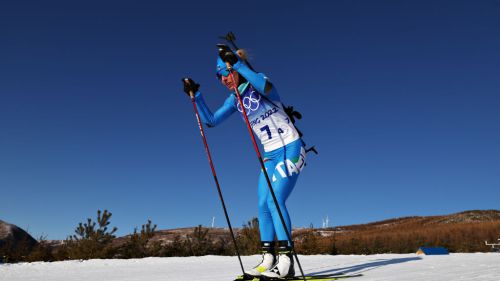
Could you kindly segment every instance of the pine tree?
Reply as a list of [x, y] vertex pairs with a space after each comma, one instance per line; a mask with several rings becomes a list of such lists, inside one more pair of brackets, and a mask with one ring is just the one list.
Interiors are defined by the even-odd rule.
[[257, 254], [260, 250], [260, 241], [259, 222], [257, 218], [253, 218], [251, 221], [247, 222], [247, 224], [243, 226], [242, 230], [240, 232], [237, 237], [237, 241], [239, 248], [241, 254], [246, 255]]
[[208, 228], [204, 228], [200, 225], [194, 229], [192, 233], [193, 234], [188, 235], [188, 245], [192, 256], [199, 256], [208, 254], [211, 245], [211, 241], [208, 238], [208, 233], [209, 229]]
[[123, 245], [121, 249], [122, 257], [127, 258], [141, 258], [149, 256], [157, 255], [159, 251], [158, 246], [160, 245], [153, 245], [148, 248], [148, 244], [155, 234], [157, 228], [157, 224], [153, 225], [150, 219], [146, 224], [141, 226], [141, 230], [139, 233], [137, 228], [134, 229], [134, 233], [130, 236], [128, 241]]
[[55, 259], [52, 253], [53, 248], [51, 247], [46, 238], [46, 236], [40, 236], [39, 240], [38, 238], [38, 243], [33, 249], [28, 256], [27, 255], [26, 261], [30, 262], [41, 261], [52, 261]]
[[118, 230], [114, 226], [110, 231], [108, 228], [112, 214], [111, 212], [98, 210], [97, 213], [97, 222], [95, 222], [90, 218], [88, 218], [86, 223], [79, 223], [74, 232], [74, 234], [65, 240], [66, 246], [66, 252], [69, 259], [80, 259], [103, 258], [111, 258], [113, 255], [113, 250], [111, 246], [111, 242], [115, 237], [114, 233]]

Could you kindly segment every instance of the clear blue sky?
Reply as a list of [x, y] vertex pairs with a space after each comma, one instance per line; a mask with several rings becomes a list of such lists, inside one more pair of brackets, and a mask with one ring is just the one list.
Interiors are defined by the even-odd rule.
[[[190, 76], [200, 83], [208, 104], [215, 110], [229, 93], [215, 78], [216, 44], [220, 35], [232, 30], [237, 36], [239, 44], [247, 49], [253, 66], [270, 77], [286, 103], [295, 105], [305, 116], [298, 126], [306, 133], [306, 143], [317, 145], [320, 156], [309, 155], [308, 163], [288, 203], [294, 226], [321, 226], [322, 218], [329, 215], [331, 225], [356, 224], [400, 216], [445, 214], [470, 209], [499, 209], [500, 190], [500, 3], [496, 1], [282, 1], [217, 1], [73, 1], [3, 1], [0, 5], [0, 218], [28, 229], [34, 236], [47, 235], [49, 239], [63, 238], [72, 233], [77, 223], [95, 215], [96, 209], [109, 209], [113, 214], [112, 224], [118, 227], [120, 235], [129, 233], [149, 219], [158, 224], [160, 229], [209, 224], [215, 215], [217, 226], [226, 226], [190, 102], [182, 91], [181, 77]], [[219, 127], [206, 131], [233, 224], [239, 226], [257, 214], [257, 179], [260, 168], [243, 122], [236, 115]]]

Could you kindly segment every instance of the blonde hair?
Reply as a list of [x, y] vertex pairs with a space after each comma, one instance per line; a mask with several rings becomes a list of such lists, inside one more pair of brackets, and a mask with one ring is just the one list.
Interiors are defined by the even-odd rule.
[[243, 49], [238, 49], [236, 52], [239, 57], [244, 60], [247, 60], [248, 59], [247, 52]]

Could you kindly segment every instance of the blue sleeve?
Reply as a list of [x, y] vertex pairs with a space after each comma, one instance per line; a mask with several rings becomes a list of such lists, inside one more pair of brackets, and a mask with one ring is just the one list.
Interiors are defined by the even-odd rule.
[[269, 83], [268, 79], [265, 75], [261, 73], [257, 73], [250, 69], [246, 64], [241, 61], [238, 61], [235, 65], [234, 63], [233, 69], [235, 70], [247, 80], [259, 93], [264, 94], [269, 94], [265, 92], [266, 84]]
[[223, 105], [214, 113], [212, 113], [206, 104], [200, 92], [195, 93], [195, 101], [197, 106], [201, 121], [209, 127], [215, 127], [230, 116], [235, 111], [234, 104], [234, 99], [233, 95], [229, 96], [225, 101]]

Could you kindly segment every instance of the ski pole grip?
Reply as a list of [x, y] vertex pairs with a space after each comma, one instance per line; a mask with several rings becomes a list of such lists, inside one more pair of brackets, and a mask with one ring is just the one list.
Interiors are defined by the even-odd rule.
[[[194, 98], [194, 94], [193, 91], [189, 91], [189, 95], [192, 99]], [[190, 83], [188, 78], [184, 78], [184, 83], [189, 85]]]

